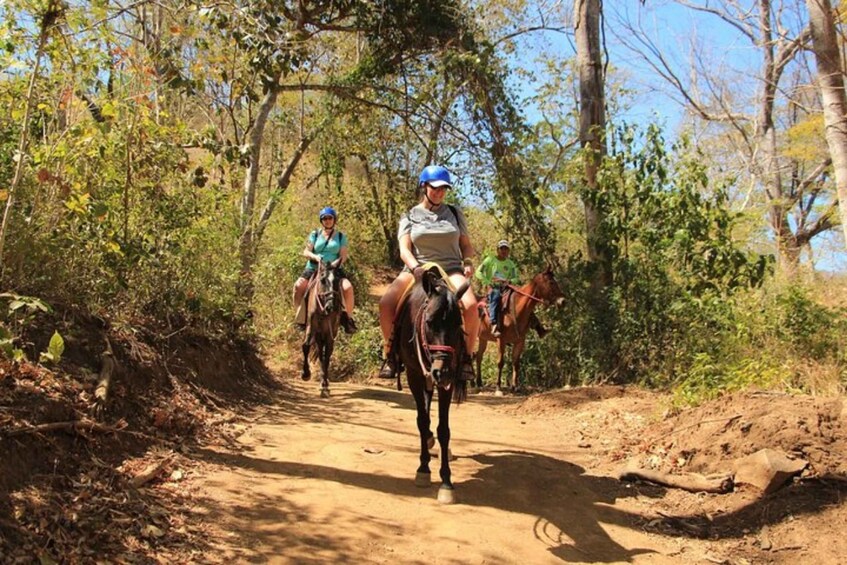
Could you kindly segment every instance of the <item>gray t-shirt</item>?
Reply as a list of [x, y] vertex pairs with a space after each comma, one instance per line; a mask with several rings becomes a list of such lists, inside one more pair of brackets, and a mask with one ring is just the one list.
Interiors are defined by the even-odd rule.
[[431, 212], [420, 204], [411, 209], [401, 217], [398, 232], [398, 239], [407, 234], [411, 235], [412, 250], [417, 260], [421, 262], [433, 262], [439, 265], [448, 273], [462, 270], [462, 254], [459, 242], [460, 235], [468, 235], [467, 225], [463, 214], [458, 208], [443, 204]]

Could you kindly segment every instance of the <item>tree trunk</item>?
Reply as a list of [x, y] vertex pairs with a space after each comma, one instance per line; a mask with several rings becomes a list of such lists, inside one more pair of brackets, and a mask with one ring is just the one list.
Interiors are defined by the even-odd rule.
[[818, 78], [823, 104], [826, 138], [832, 160], [839, 204], [841, 223], [845, 242], [847, 248], [847, 100], [842, 72], [842, 64], [835, 27], [835, 14], [829, 0], [807, 0], [813, 43], [813, 49], [818, 70]]
[[242, 191], [242, 198], [240, 212], [240, 225], [241, 233], [239, 249], [240, 255], [240, 275], [238, 285], [238, 293], [245, 306], [250, 306], [254, 292], [254, 288], [252, 271], [255, 261], [255, 253], [253, 220], [255, 211], [255, 201], [258, 188], [259, 171], [261, 163], [261, 153], [264, 139], [264, 133], [269, 115], [275, 105], [279, 93], [277, 77], [272, 83], [261, 103], [249, 135], [248, 147], [249, 157], [249, 164]]
[[579, 74], [580, 104], [580, 142], [585, 152], [585, 181], [588, 193], [584, 201], [588, 258], [595, 266], [594, 289], [599, 292], [611, 285], [611, 270], [609, 262], [609, 256], [599, 230], [603, 220], [603, 211], [596, 205], [593, 197], [599, 189], [597, 182], [597, 172], [605, 152], [605, 127], [604, 73], [600, 37], [600, 0], [575, 0], [574, 11], [576, 15], [575, 31]]
[[24, 115], [16, 154], [17, 160], [13, 179], [8, 191], [5, 208], [0, 226], [0, 280], [4, 278], [5, 264], [5, 239], [12, 208], [17, 189], [22, 179], [26, 158], [25, 154], [29, 139], [29, 123], [34, 101], [34, 87], [39, 73], [42, 57], [44, 53], [50, 30], [56, 19], [55, 4], [51, 2], [47, 12], [42, 18], [37, 48], [35, 54], [35, 62], [33, 67], [24, 102]]

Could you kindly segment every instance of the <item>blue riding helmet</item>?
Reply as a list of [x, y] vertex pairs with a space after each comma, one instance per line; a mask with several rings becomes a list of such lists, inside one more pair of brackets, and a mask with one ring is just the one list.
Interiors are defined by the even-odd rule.
[[439, 187], [443, 186], [452, 187], [449, 171], [445, 167], [437, 165], [431, 165], [424, 168], [420, 175], [419, 184], [428, 184], [433, 187]]
[[337, 213], [332, 207], [328, 206], [320, 210], [319, 215], [319, 221], [325, 216], [329, 216], [333, 217], [333, 219], [337, 221]]

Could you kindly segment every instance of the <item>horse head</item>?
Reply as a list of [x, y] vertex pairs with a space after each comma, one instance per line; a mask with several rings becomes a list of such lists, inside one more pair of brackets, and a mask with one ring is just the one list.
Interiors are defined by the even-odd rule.
[[448, 284], [440, 275], [437, 269], [426, 272], [421, 282], [427, 298], [421, 307], [419, 337], [423, 353], [430, 363], [429, 373], [439, 386], [447, 387], [456, 380], [460, 366], [460, 352], [464, 342], [464, 334], [462, 328], [462, 315], [459, 304], [460, 299], [469, 288], [470, 283], [466, 282], [453, 293]]
[[533, 278], [533, 282], [535, 286], [535, 295], [546, 303], [561, 306], [564, 304], [564, 294], [554, 276], [551, 265], [548, 265], [546, 269]]
[[329, 264], [321, 267], [317, 288], [320, 303], [324, 312], [329, 313], [339, 311], [341, 307], [340, 290], [340, 279], [337, 275], [336, 268]]

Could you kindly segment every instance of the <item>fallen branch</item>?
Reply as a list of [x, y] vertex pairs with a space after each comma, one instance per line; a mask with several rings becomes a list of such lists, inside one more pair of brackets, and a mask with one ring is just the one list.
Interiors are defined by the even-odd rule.
[[106, 407], [112, 374], [116, 366], [116, 362], [114, 358], [114, 354], [108, 337], [105, 338], [106, 345], [106, 349], [101, 355], [102, 364], [99, 376], [99, 381], [94, 393], [95, 399], [99, 407]]
[[102, 424], [88, 420], [76, 420], [74, 421], [53, 422], [43, 424], [10, 430], [6, 432], [7, 437], [33, 433], [39, 433], [57, 431], [72, 431], [76, 432], [85, 431], [93, 431], [105, 433], [113, 433], [122, 431], [122, 428]]
[[168, 456], [155, 463], [152, 464], [147, 467], [140, 473], [131, 479], [131, 485], [136, 488], [140, 487], [150, 481], [156, 478], [162, 471], [167, 464], [171, 461], [171, 457]]
[[723, 494], [731, 491], [733, 487], [733, 479], [732, 475], [705, 476], [694, 473], [686, 473], [678, 475], [673, 475], [662, 472], [637, 467], [633, 464], [629, 464], [619, 472], [619, 480], [624, 481], [642, 480], [673, 488], [679, 488], [691, 492], [703, 492]]

